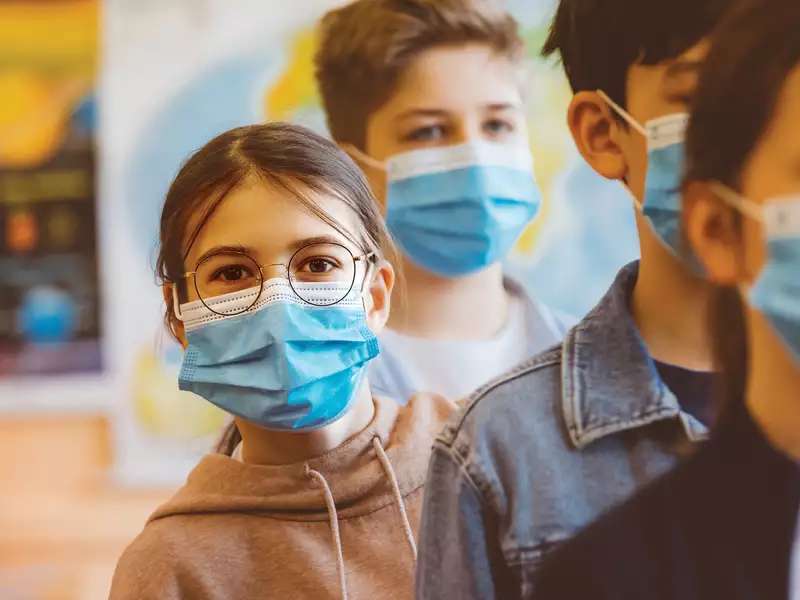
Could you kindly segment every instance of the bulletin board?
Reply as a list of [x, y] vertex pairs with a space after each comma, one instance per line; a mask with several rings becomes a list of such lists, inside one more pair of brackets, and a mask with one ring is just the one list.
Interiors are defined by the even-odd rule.
[[0, 4], [0, 208], [0, 411], [61, 410], [65, 408], [96, 409], [104, 404], [103, 305], [100, 289], [100, 269], [97, 230], [97, 105], [96, 82], [98, 59], [99, 4], [94, 0], [43, 2], [15, 0]]

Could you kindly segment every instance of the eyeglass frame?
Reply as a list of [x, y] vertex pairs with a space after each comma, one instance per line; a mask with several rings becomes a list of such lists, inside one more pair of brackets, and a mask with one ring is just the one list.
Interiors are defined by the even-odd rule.
[[[334, 306], [344, 300], [353, 289], [357, 275], [357, 268], [359, 261], [368, 261], [362, 282], [362, 289], [369, 273], [369, 267], [377, 262], [378, 253], [374, 251], [355, 256], [351, 250], [343, 244], [336, 242], [314, 242], [297, 249], [292, 255], [287, 263], [260, 264], [251, 256], [244, 252], [234, 251], [217, 253], [206, 256], [195, 265], [195, 269], [184, 273], [177, 279], [184, 280], [194, 276], [194, 287], [198, 298], [206, 308], [215, 314], [222, 316], [235, 316], [243, 314], [252, 308], [259, 300], [263, 292], [266, 279], [263, 271], [264, 267], [285, 267], [285, 274], [292, 290], [304, 303], [314, 307], [325, 307]], [[294, 287], [289, 269], [295, 257], [304, 250], [315, 245], [333, 245], [345, 249], [353, 260], [354, 266], [353, 277], [347, 292], [337, 301], [326, 304], [313, 304], [301, 296]], [[258, 267], [260, 275], [259, 292], [252, 304], [248, 308], [236, 313], [219, 313], [206, 304], [197, 286], [196, 275], [200, 266], [205, 262], [221, 254], [236, 255], [245, 257], [250, 260]], [[177, 281], [171, 281], [173, 298], [173, 312], [178, 319], [182, 320], [179, 301], [177, 294]]]

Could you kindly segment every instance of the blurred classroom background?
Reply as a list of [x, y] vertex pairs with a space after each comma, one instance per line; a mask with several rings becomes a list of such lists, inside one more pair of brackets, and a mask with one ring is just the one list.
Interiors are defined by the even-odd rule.
[[[142, 527], [149, 513], [181, 483], [189, 469], [212, 444], [225, 418], [205, 401], [176, 389], [181, 350], [164, 331], [161, 298], [153, 273], [158, 218], [163, 195], [183, 158], [214, 135], [230, 127], [265, 120], [290, 120], [326, 131], [313, 80], [314, 22], [341, 0], [36, 0], [0, 0], [0, 487], [0, 599], [104, 599], [118, 555]], [[558, 68], [536, 58], [553, 8], [552, 0], [508, 0], [529, 46], [528, 102], [537, 175], [547, 198], [542, 214], [521, 239], [508, 265], [542, 300], [576, 316], [586, 312], [602, 294], [620, 265], [634, 258], [637, 250], [629, 199], [620, 188], [597, 179], [575, 154], [564, 122], [569, 90]]]

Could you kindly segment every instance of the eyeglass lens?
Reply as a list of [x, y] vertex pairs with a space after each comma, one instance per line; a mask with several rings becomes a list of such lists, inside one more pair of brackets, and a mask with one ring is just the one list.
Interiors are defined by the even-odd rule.
[[[352, 253], [344, 246], [332, 243], [316, 243], [302, 248], [293, 255], [288, 266], [288, 277], [293, 290], [305, 302], [315, 305], [330, 305], [338, 303], [345, 298], [352, 288], [356, 273], [356, 261]], [[210, 300], [220, 296], [263, 286], [263, 275], [257, 261], [245, 253], [223, 252], [210, 256], [202, 261], [195, 270], [195, 288], [200, 299], [212, 312], [217, 312]], [[332, 292], [323, 299], [312, 293], [308, 285], [313, 283], [340, 284], [333, 287]], [[238, 314], [250, 309], [259, 298], [255, 295], [253, 301], [249, 306], [231, 314]]]

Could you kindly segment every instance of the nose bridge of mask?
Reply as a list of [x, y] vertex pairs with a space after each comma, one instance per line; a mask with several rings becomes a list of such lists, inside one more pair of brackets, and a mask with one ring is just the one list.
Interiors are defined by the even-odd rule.
[[390, 182], [477, 166], [490, 167], [503, 167], [533, 173], [533, 159], [529, 146], [523, 143], [505, 144], [480, 140], [474, 140], [462, 144], [414, 150], [392, 156], [386, 163], [388, 178]]
[[312, 302], [305, 301], [297, 294], [288, 280], [280, 278], [274, 278], [264, 282], [260, 295], [257, 287], [208, 299], [204, 303], [199, 300], [187, 303], [181, 305], [181, 317], [187, 332], [194, 330], [216, 321], [233, 318], [243, 314], [256, 312], [269, 305], [281, 302], [294, 304], [310, 309], [328, 307], [349, 287], [346, 296], [334, 305], [344, 309], [364, 309], [361, 290], [355, 285], [350, 286], [341, 283], [312, 283], [296, 282], [292, 285], [303, 288], [303, 295]]
[[686, 133], [691, 116], [687, 113], [674, 113], [647, 122], [645, 126], [648, 143], [648, 149], [650, 152], [670, 147], [684, 142], [686, 137]]
[[800, 193], [789, 197], [774, 200], [768, 203], [763, 209], [763, 217], [766, 230], [770, 238], [775, 239], [800, 237]]

